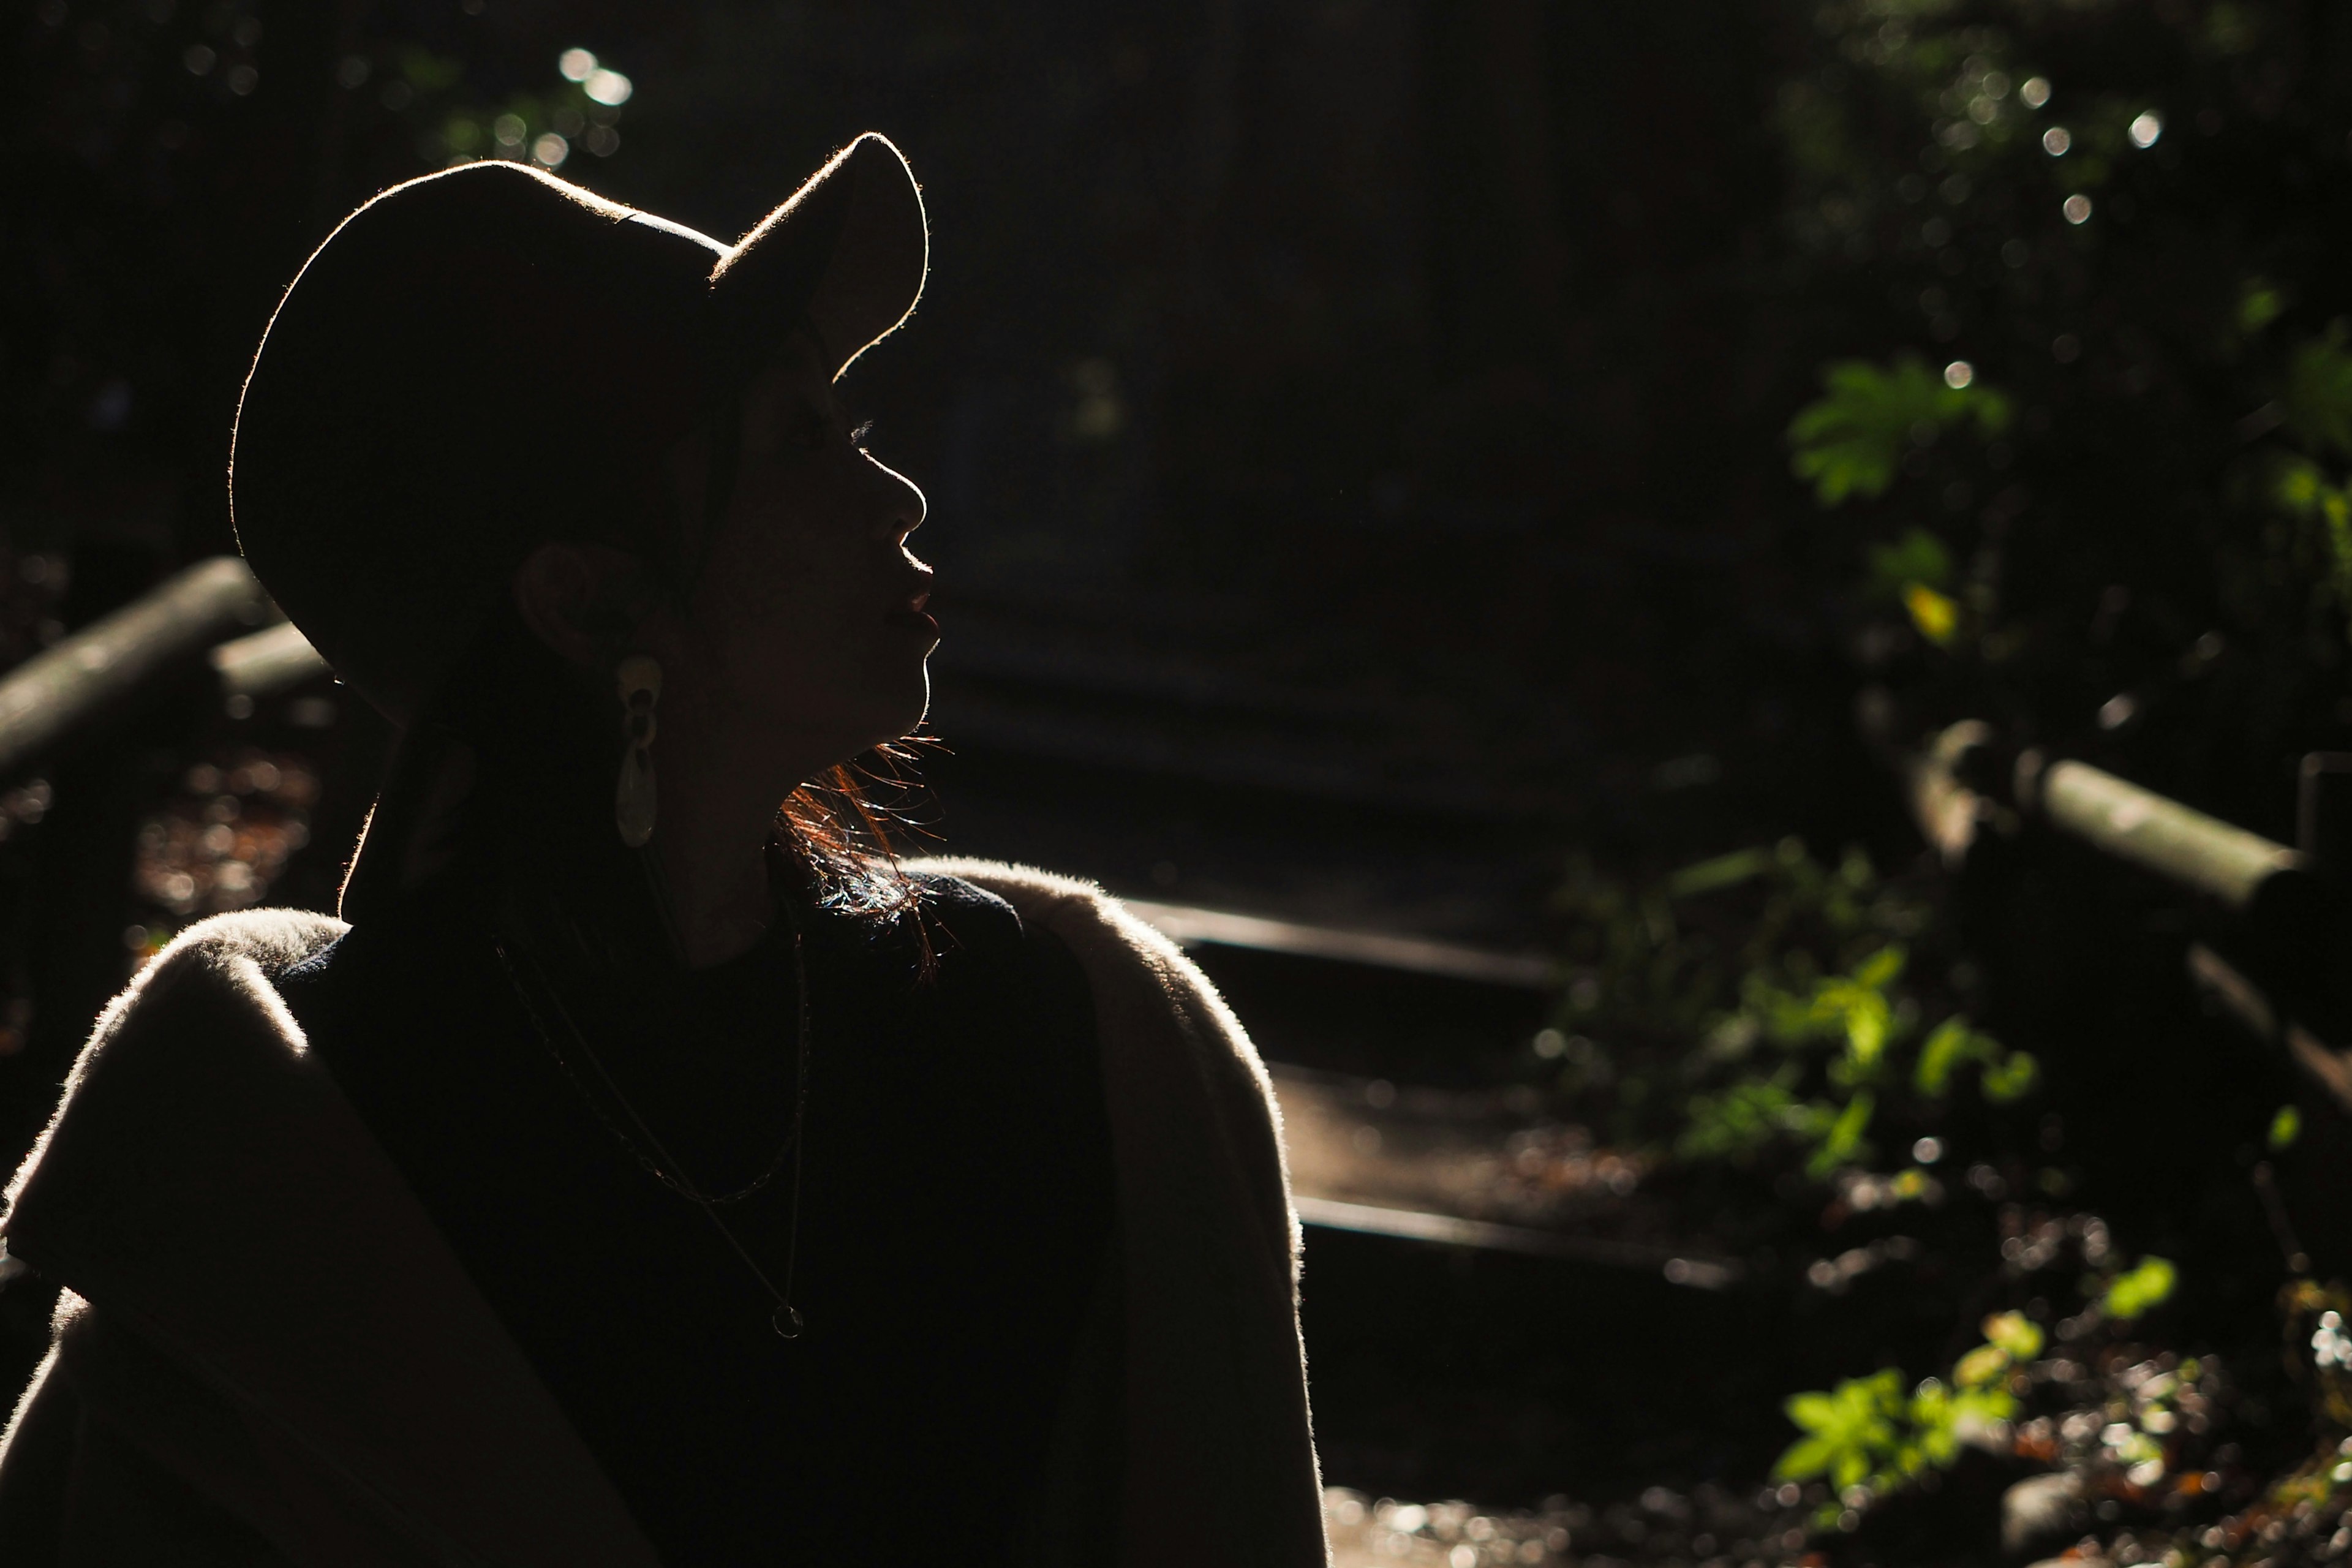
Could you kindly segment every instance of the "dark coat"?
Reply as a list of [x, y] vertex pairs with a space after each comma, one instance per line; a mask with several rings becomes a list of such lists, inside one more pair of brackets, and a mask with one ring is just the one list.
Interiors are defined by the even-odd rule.
[[[272, 982], [343, 929], [322, 916], [267, 910], [218, 918], [184, 932], [102, 1016], [48, 1131], [16, 1177], [5, 1229], [9, 1252], [63, 1286], [56, 1341], [0, 1445], [0, 1534], [15, 1562], [407, 1566], [430, 1563], [655, 1568], [656, 1559], [610, 1483], [332, 1080], [313, 1059]], [[929, 867], [979, 884], [1062, 939], [1085, 970], [1096, 1001], [1118, 1189], [1124, 1331], [1088, 1335], [1062, 1415], [1064, 1468], [1047, 1485], [1075, 1519], [1092, 1492], [1116, 1488], [1120, 1564], [1209, 1563], [1297, 1568], [1327, 1561], [1296, 1307], [1298, 1238], [1266, 1074], [1229, 1009], [1173, 947], [1091, 886], [984, 862]], [[1098, 1451], [1124, 1454], [1117, 1478], [1086, 1462]]]

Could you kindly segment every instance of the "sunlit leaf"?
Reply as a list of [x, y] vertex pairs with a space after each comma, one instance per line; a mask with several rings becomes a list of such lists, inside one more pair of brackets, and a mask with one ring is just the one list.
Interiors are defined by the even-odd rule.
[[2029, 1362], [2039, 1354], [2044, 1343], [2044, 1334], [2040, 1327], [2021, 1312], [2010, 1311], [1988, 1316], [1980, 1326], [1988, 1342], [1998, 1347], [2016, 1362]]
[[1853, 980], [1856, 985], [1882, 990], [1900, 976], [1907, 958], [1906, 950], [1900, 944], [1889, 944], [1863, 961], [1854, 970]]
[[1913, 583], [1904, 591], [1904, 603], [1916, 627], [1930, 642], [1939, 647], [1949, 645], [1958, 628], [1959, 608], [1954, 600], [1923, 584]]
[[1809, 1479], [1822, 1473], [1830, 1468], [1839, 1451], [1837, 1445], [1822, 1436], [1801, 1439], [1783, 1453], [1774, 1467], [1773, 1475], [1778, 1479], [1785, 1481]]
[[2169, 1260], [2150, 1255], [2135, 1268], [2116, 1277], [2111, 1283], [2100, 1305], [2107, 1317], [2117, 1321], [2132, 1320], [2157, 1307], [2170, 1297], [2177, 1282], [2177, 1269]]
[[1864, 1136], [1874, 1110], [1874, 1095], [1866, 1089], [1857, 1089], [1832, 1124], [1808, 1163], [1808, 1173], [1817, 1178], [1825, 1177], [1839, 1167], [1855, 1162], [1866, 1154]]
[[1784, 1408], [1790, 1420], [1804, 1429], [1818, 1433], [1833, 1429], [1839, 1424], [1841, 1406], [1828, 1394], [1803, 1393], [1790, 1396], [1785, 1403]]
[[1990, 1060], [1999, 1048], [1988, 1038], [1972, 1031], [1963, 1018], [1955, 1016], [1937, 1026], [1923, 1043], [1914, 1073], [1914, 1083], [1920, 1092], [1932, 1098], [1941, 1097], [1949, 1088], [1952, 1075], [1966, 1060]]
[[1964, 1387], [1975, 1387], [1990, 1384], [2005, 1373], [2011, 1363], [2008, 1352], [1996, 1344], [1984, 1344], [1964, 1354], [1955, 1365], [1954, 1380]]

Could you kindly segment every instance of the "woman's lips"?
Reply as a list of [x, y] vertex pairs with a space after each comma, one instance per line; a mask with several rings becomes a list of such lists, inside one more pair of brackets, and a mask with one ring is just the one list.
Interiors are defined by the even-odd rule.
[[927, 589], [915, 595], [908, 601], [885, 616], [887, 623], [907, 629], [924, 633], [934, 637], [939, 634], [939, 622], [924, 609], [930, 595]]

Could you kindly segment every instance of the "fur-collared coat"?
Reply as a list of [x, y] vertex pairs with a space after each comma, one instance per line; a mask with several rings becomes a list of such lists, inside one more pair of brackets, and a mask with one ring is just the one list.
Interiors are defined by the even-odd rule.
[[[63, 1286], [55, 1342], [0, 1444], [0, 1538], [14, 1563], [357, 1567], [656, 1568], [656, 1560], [613, 1487], [303, 1038], [272, 980], [336, 938], [340, 922], [289, 910], [217, 917], [184, 932], [101, 1016], [48, 1130], [11, 1184], [4, 1228], [9, 1253]], [[1229, 1009], [1174, 947], [1089, 885], [987, 862], [927, 864], [987, 889], [1065, 941], [1086, 972], [1096, 1001], [1117, 1184], [1124, 1331], [1087, 1335], [1061, 1421], [1069, 1466], [1047, 1484], [1074, 1519], [1092, 1489], [1117, 1487], [1118, 1563], [1305, 1567], [1327, 1561], [1297, 1313], [1298, 1240], [1266, 1073]], [[1116, 1480], [1085, 1462], [1103, 1451], [1124, 1455]]]

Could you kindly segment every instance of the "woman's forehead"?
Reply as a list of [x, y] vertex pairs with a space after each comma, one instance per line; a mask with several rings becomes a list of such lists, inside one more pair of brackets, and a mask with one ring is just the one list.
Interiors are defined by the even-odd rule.
[[796, 343], [797, 352], [789, 351], [767, 365], [753, 377], [747, 390], [747, 401], [755, 410], [773, 405], [815, 404], [823, 405], [835, 401], [834, 386], [813, 352], [803, 343]]

